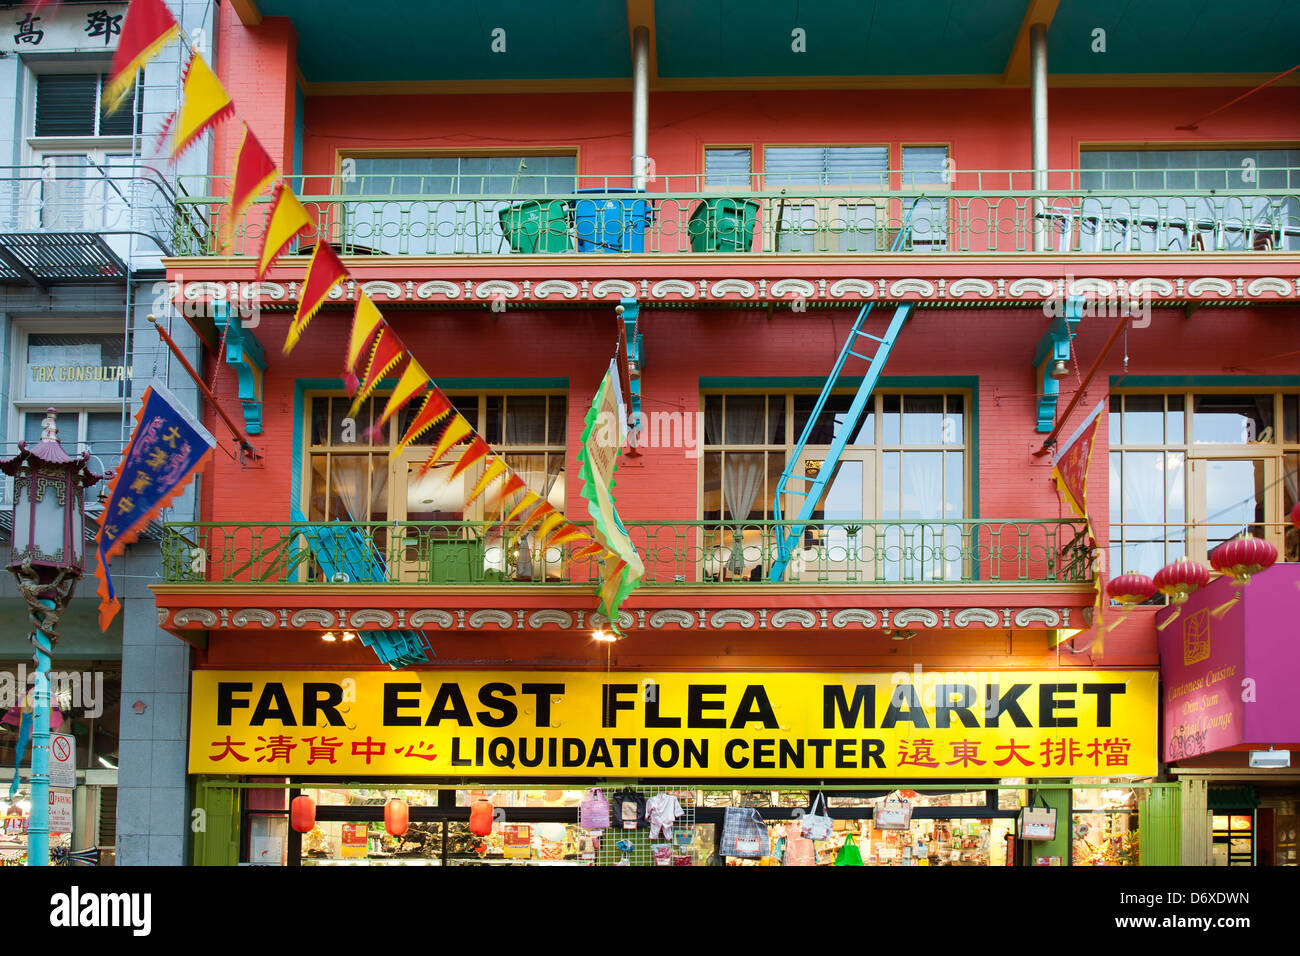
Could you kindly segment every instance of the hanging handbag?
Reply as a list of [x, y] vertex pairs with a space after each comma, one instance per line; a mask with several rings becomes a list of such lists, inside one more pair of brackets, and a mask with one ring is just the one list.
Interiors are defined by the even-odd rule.
[[[809, 840], [827, 840], [833, 831], [833, 819], [828, 815], [825, 796], [819, 793], [813, 800], [809, 809], [802, 818], [801, 836]], [[822, 812], [818, 814], [819, 805]]]
[[905, 830], [909, 828], [912, 814], [911, 802], [901, 797], [896, 792], [874, 802], [873, 817], [874, 828], [882, 830]]
[[834, 862], [835, 866], [860, 866], [864, 865], [855, 836], [851, 832], [847, 837]]
[[579, 818], [581, 827], [587, 829], [607, 829], [610, 825], [610, 809], [609, 804], [600, 788], [590, 789], [580, 804], [580, 811]]
[[471, 808], [469, 822], [469, 828], [471, 833], [478, 836], [485, 836], [491, 834], [493, 828], [494, 808], [493, 804], [488, 799], [479, 799], [474, 802]]
[[767, 828], [757, 810], [751, 807], [728, 807], [725, 812], [721, 847], [719, 851], [721, 856], [748, 859], [760, 859], [768, 853], [770, 845]]
[[1037, 800], [1043, 806], [1037, 807], [1032, 804], [1021, 809], [1018, 819], [1019, 839], [1027, 841], [1052, 841], [1056, 836], [1057, 809], [1049, 807], [1040, 792], [1037, 796]]

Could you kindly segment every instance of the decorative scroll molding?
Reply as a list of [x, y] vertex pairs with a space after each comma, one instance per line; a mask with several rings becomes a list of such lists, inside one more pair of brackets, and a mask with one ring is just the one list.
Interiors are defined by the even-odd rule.
[[1026, 627], [1035, 622], [1040, 623], [1048, 627], [1061, 627], [1061, 617], [1059, 613], [1051, 609], [1039, 607], [1021, 609], [1014, 616], [1014, 622], [1017, 627]]
[[420, 609], [410, 614], [408, 620], [411, 627], [419, 627], [427, 625], [433, 625], [444, 630], [454, 629], [456, 619], [448, 611], [436, 609]]
[[1247, 283], [1246, 290], [1251, 296], [1260, 297], [1269, 292], [1274, 292], [1282, 296], [1289, 296], [1293, 294], [1293, 285], [1285, 279], [1278, 277], [1258, 277]]
[[[948, 284], [950, 294], [956, 296], [964, 295], [970, 293], [976, 294], [986, 298], [994, 296], [996, 292], [996, 288], [992, 282], [981, 278], [959, 278]], [[1047, 288], [1043, 295], [1050, 295], [1050, 284], [1046, 283]], [[1013, 282], [1011, 294], [1016, 295], [1015, 286]]]
[[736, 624], [744, 628], [752, 628], [755, 623], [755, 616], [753, 612], [742, 609], [723, 609], [712, 612], [709, 619], [709, 625], [716, 629], [729, 624]]
[[829, 287], [829, 294], [836, 298], [842, 298], [848, 295], [853, 295], [865, 298], [875, 298], [876, 290], [873, 284], [866, 280], [853, 278], [847, 278], [834, 281]]
[[573, 625], [573, 615], [567, 611], [555, 609], [536, 610], [528, 616], [528, 626], [532, 628], [537, 629], [547, 624], [553, 624], [563, 629], [570, 629]]
[[[618, 615], [619, 627], [622, 630], [629, 630], [635, 628], [636, 623], [634, 617], [628, 611], [620, 610]], [[592, 613], [588, 619], [589, 623], [592, 628], [601, 628], [609, 625], [609, 620], [605, 615], [598, 613]]]
[[169, 619], [170, 612], [166, 608], [158, 607], [157, 609], [157, 614], [158, 624], [160, 627], [166, 625]]
[[[913, 278], [901, 278], [892, 283], [889, 290], [892, 297], [903, 298], [912, 293], [924, 298], [932, 298], [935, 293], [935, 284], [927, 279]], [[983, 281], [981, 280], [967, 280], [971, 281]]]
[[468, 624], [470, 628], [480, 629], [491, 623], [495, 623], [502, 629], [509, 629], [514, 623], [514, 616], [504, 610], [494, 609], [480, 609], [468, 614]]
[[671, 623], [676, 624], [683, 629], [693, 628], [695, 624], [695, 615], [688, 611], [680, 609], [662, 609], [652, 612], [649, 616], [649, 627], [653, 629], [662, 629]]
[[964, 628], [979, 623], [990, 628], [997, 627], [1001, 619], [997, 612], [983, 608], [965, 608], [959, 610], [954, 614], [952, 619], [955, 626]]
[[256, 622], [265, 628], [272, 628], [278, 625], [278, 616], [272, 612], [264, 609], [254, 608], [247, 608], [234, 611], [230, 619], [231, 625], [236, 628], [247, 627], [251, 622]]
[[878, 617], [876, 613], [868, 609], [856, 608], [846, 608], [835, 612], [831, 618], [831, 625], [838, 629], [847, 628], [850, 623], [856, 623], [865, 628], [876, 628], [878, 623]]
[[394, 614], [384, 609], [367, 608], [355, 611], [350, 615], [349, 622], [352, 627], [363, 627], [367, 624], [377, 625], [381, 628], [391, 628], [395, 621]]
[[434, 294], [441, 295], [449, 299], [461, 298], [462, 290], [456, 283], [444, 280], [429, 280], [419, 285], [414, 292], [419, 299], [430, 299]]
[[906, 608], [896, 612], [893, 617], [895, 627], [900, 627], [915, 623], [927, 628], [938, 628], [940, 617], [934, 610], [920, 608]]
[[210, 629], [216, 627], [219, 619], [216, 613], [205, 608], [195, 608], [191, 607], [178, 610], [173, 617], [173, 625], [180, 627], [196, 625]]
[[781, 298], [789, 294], [796, 297], [811, 298], [816, 294], [816, 288], [813, 283], [806, 280], [794, 278], [786, 278], [773, 281], [770, 286], [770, 292], [773, 297]]
[[550, 279], [537, 283], [533, 288], [533, 296], [540, 299], [544, 299], [553, 294], [559, 295], [567, 299], [577, 298], [580, 294], [580, 290], [577, 284], [566, 280], [554, 279]]
[[399, 300], [405, 298], [404, 290], [397, 283], [386, 280], [373, 280], [361, 283], [361, 290], [372, 299], [382, 296], [390, 300]]
[[611, 295], [615, 297], [635, 297], [637, 293], [637, 285], [630, 281], [621, 279], [606, 279], [595, 282], [591, 287], [591, 296], [595, 298], [603, 298]]
[[715, 298], [723, 298], [729, 293], [737, 294], [744, 298], [753, 298], [757, 292], [753, 283], [747, 280], [737, 279], [724, 279], [713, 283], [710, 289], [710, 295]]
[[783, 628], [789, 623], [796, 624], [805, 629], [813, 628], [817, 623], [817, 618], [812, 612], [804, 609], [787, 608], [779, 610], [772, 614], [770, 618], [772, 627]]
[[290, 623], [292, 627], [300, 629], [309, 624], [315, 624], [325, 627], [333, 627], [335, 622], [335, 616], [332, 612], [317, 608], [299, 609], [290, 615]]
[[1224, 297], [1230, 297], [1234, 295], [1234, 285], [1229, 280], [1217, 277], [1203, 276], [1192, 279], [1187, 284], [1187, 293], [1191, 296], [1202, 296], [1206, 295]]

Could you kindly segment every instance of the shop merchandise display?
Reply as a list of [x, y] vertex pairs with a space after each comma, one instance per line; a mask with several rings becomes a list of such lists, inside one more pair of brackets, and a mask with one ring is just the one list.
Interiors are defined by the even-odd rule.
[[769, 853], [770, 846], [768, 828], [758, 811], [751, 807], [728, 807], [725, 811], [721, 846], [719, 852], [721, 856], [745, 859], [760, 859]]
[[[819, 793], [813, 800], [809, 809], [802, 818], [801, 835], [808, 840], [825, 840], [830, 836], [833, 830], [833, 820], [828, 814], [825, 796]], [[819, 806], [822, 811], [818, 813]]]
[[684, 815], [684, 811], [677, 797], [669, 793], [660, 793], [649, 798], [646, 802], [645, 812], [649, 827], [650, 840], [659, 839], [669, 840], [673, 839], [673, 830], [676, 820]]
[[642, 794], [629, 788], [625, 788], [615, 793], [610, 802], [612, 818], [616, 827], [625, 830], [635, 830], [645, 825], [646, 821], [646, 799]]
[[587, 830], [605, 829], [610, 826], [610, 806], [601, 789], [595, 788], [588, 791], [580, 805], [579, 816], [580, 825]]

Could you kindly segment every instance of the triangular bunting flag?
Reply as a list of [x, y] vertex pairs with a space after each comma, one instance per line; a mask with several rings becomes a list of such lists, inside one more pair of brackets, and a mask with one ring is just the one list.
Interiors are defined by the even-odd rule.
[[450, 420], [444, 429], [437, 445], [418, 473], [423, 475], [454, 445], [473, 433], [473, 429], [462, 415], [456, 413]]
[[548, 502], [542, 501], [519, 525], [513, 532], [511, 536], [511, 543], [521, 537], [535, 524], [542, 520], [547, 516], [556, 513], [554, 508]]
[[379, 383], [401, 360], [406, 353], [404, 346], [392, 330], [385, 324], [381, 328], [371, 349], [369, 362], [365, 372], [348, 413], [350, 417], [355, 417], [362, 404], [377, 387]]
[[520, 476], [513, 472], [510, 472], [502, 488], [501, 494], [503, 499], [518, 491], [526, 489], [526, 482]]
[[258, 265], [257, 278], [263, 278], [271, 266], [293, 239], [312, 225], [312, 220], [291, 189], [283, 182], [276, 187], [271, 213], [266, 224], [266, 230]]
[[530, 491], [519, 501], [503, 519], [503, 524], [508, 524], [514, 521], [518, 518], [526, 511], [541, 500], [539, 495]]
[[598, 542], [594, 542], [574, 552], [571, 557], [575, 559], [589, 557], [605, 553], [604, 547]]
[[483, 458], [490, 452], [490, 448], [480, 436], [475, 435], [455, 465], [449, 477], [453, 479], [457, 477], [474, 463]]
[[230, 245], [244, 213], [257, 194], [277, 172], [275, 164], [250, 129], [245, 124], [245, 133], [235, 160], [230, 201], [226, 221], [223, 227], [221, 243], [223, 249]]
[[482, 476], [465, 501], [464, 506], [467, 507], [490, 487], [492, 483], [503, 475], [507, 469], [505, 461], [498, 457], [492, 457]]
[[393, 416], [424, 388], [430, 384], [429, 376], [413, 357], [408, 363], [401, 376], [380, 417], [369, 431], [376, 436]]
[[543, 553], [548, 544], [547, 539], [556, 528], [565, 522], [565, 517], [562, 513], [552, 510], [541, 523], [536, 532], [537, 550]]
[[185, 72], [180, 107], [163, 127], [162, 134], [166, 133], [168, 126], [173, 126], [170, 156], [174, 162], [203, 132], [234, 113], [233, 104], [228, 94], [202, 56], [195, 52]]
[[396, 457], [413, 441], [447, 415], [452, 409], [451, 403], [440, 390], [434, 387], [429, 393], [419, 411], [394, 449], [390, 457]]
[[284, 354], [289, 354], [299, 340], [303, 330], [328, 298], [330, 290], [348, 277], [348, 272], [328, 243], [318, 242], [314, 251], [301, 287], [297, 309], [283, 347]]
[[160, 51], [163, 46], [179, 33], [178, 24], [163, 0], [132, 0], [122, 21], [120, 34], [110, 69], [110, 75], [103, 92], [103, 100], [106, 105], [105, 112], [111, 113], [121, 106], [134, 84], [137, 72]]
[[355, 393], [358, 383], [358, 363], [377, 331], [383, 324], [382, 316], [375, 305], [364, 292], [359, 292], [349, 342], [344, 371], [345, 384], [350, 395]]
[[545, 543], [545, 547], [555, 547], [572, 541], [584, 539], [588, 536], [583, 531], [573, 524], [566, 523], [556, 531], [555, 535], [550, 540]]

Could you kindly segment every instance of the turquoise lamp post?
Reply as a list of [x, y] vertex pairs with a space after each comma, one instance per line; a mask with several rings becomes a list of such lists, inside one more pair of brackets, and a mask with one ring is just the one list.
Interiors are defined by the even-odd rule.
[[49, 670], [59, 616], [65, 609], [84, 570], [84, 490], [108, 476], [89, 471], [89, 453], [69, 457], [58, 440], [55, 408], [49, 408], [42, 424], [42, 439], [31, 447], [20, 441], [18, 455], [0, 460], [0, 471], [14, 478], [12, 551], [8, 566], [29, 609], [36, 663], [32, 744], [31, 809], [28, 842], [28, 865], [49, 866], [49, 831], [48, 827], [50, 706]]

